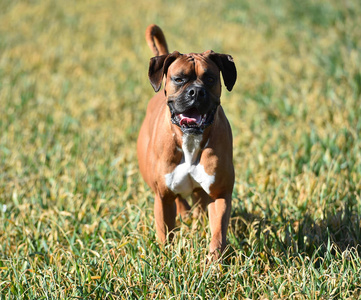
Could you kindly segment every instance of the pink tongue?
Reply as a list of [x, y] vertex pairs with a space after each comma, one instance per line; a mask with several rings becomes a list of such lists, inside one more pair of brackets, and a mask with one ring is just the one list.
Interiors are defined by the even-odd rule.
[[179, 123], [182, 127], [183, 124], [192, 125], [198, 125], [200, 123], [201, 119], [201, 115], [200, 115], [196, 113], [191, 113], [187, 116], [182, 115], [184, 114], [180, 114], [179, 116], [181, 119]]

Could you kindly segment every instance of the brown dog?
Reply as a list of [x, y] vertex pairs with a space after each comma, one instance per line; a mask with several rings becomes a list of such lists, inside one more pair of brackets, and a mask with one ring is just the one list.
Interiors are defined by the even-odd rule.
[[149, 76], [151, 84], [156, 92], [160, 90], [163, 78], [165, 76], [164, 90], [151, 99], [138, 137], [137, 150], [140, 170], [144, 179], [155, 193], [155, 202], [154, 209], [157, 235], [162, 242], [166, 241], [167, 233], [174, 229], [177, 212], [183, 216], [191, 209], [185, 198], [192, 195], [193, 204], [200, 204], [203, 209], [208, 208], [211, 233], [210, 253], [218, 257], [218, 251], [223, 251], [226, 244], [226, 235], [231, 209], [231, 201], [234, 179], [232, 140], [231, 128], [220, 104], [221, 88], [220, 71], [228, 91], [232, 90], [237, 77], [236, 70], [232, 57], [228, 55], [215, 53], [211, 50], [198, 54], [194, 53], [182, 54], [176, 51], [169, 54], [164, 36], [160, 28], [155, 25], [149, 25], [146, 31], [146, 40], [156, 56], [150, 59]]

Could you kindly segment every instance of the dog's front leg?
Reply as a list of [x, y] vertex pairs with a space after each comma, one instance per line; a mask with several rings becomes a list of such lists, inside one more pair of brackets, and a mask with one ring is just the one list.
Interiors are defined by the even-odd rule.
[[211, 229], [211, 233], [210, 254], [216, 259], [218, 259], [220, 254], [223, 252], [226, 246], [226, 235], [230, 216], [231, 208], [231, 194], [221, 198], [217, 198], [208, 205], [209, 219]]
[[155, 197], [154, 209], [156, 228], [157, 235], [162, 243], [166, 243], [168, 232], [169, 234], [169, 240], [171, 240], [173, 236], [172, 231], [175, 226], [176, 210], [176, 206], [175, 199], [171, 198], [162, 198], [157, 194]]

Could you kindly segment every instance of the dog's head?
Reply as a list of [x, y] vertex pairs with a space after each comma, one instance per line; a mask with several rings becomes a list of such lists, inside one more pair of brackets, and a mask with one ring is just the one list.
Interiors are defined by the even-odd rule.
[[201, 134], [205, 128], [212, 124], [216, 110], [220, 102], [221, 90], [220, 71], [222, 74], [225, 85], [230, 92], [235, 84], [237, 75], [235, 65], [231, 56], [223, 54], [219, 54], [210, 50], [200, 54], [191, 53], [189, 54], [181, 54], [176, 51], [171, 54], [153, 57], [150, 61], [149, 72], [149, 77], [151, 84], [156, 92], [160, 90], [164, 74], [166, 78], [164, 90], [171, 113], [172, 122], [181, 128], [184, 133], [195, 134]]

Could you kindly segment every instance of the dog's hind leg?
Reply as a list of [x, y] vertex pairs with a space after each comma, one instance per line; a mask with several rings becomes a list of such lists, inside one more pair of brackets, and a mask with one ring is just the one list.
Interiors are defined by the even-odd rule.
[[193, 206], [195, 206], [193, 213], [193, 217], [196, 218], [198, 218], [201, 214], [206, 212], [208, 204], [211, 202], [211, 198], [210, 197], [203, 189], [200, 188], [195, 190], [192, 193], [192, 202]]
[[191, 208], [186, 199], [185, 199], [179, 195], [178, 195], [176, 199], [177, 215], [179, 215], [180, 214], [182, 219], [184, 219], [188, 217], [189, 212]]

